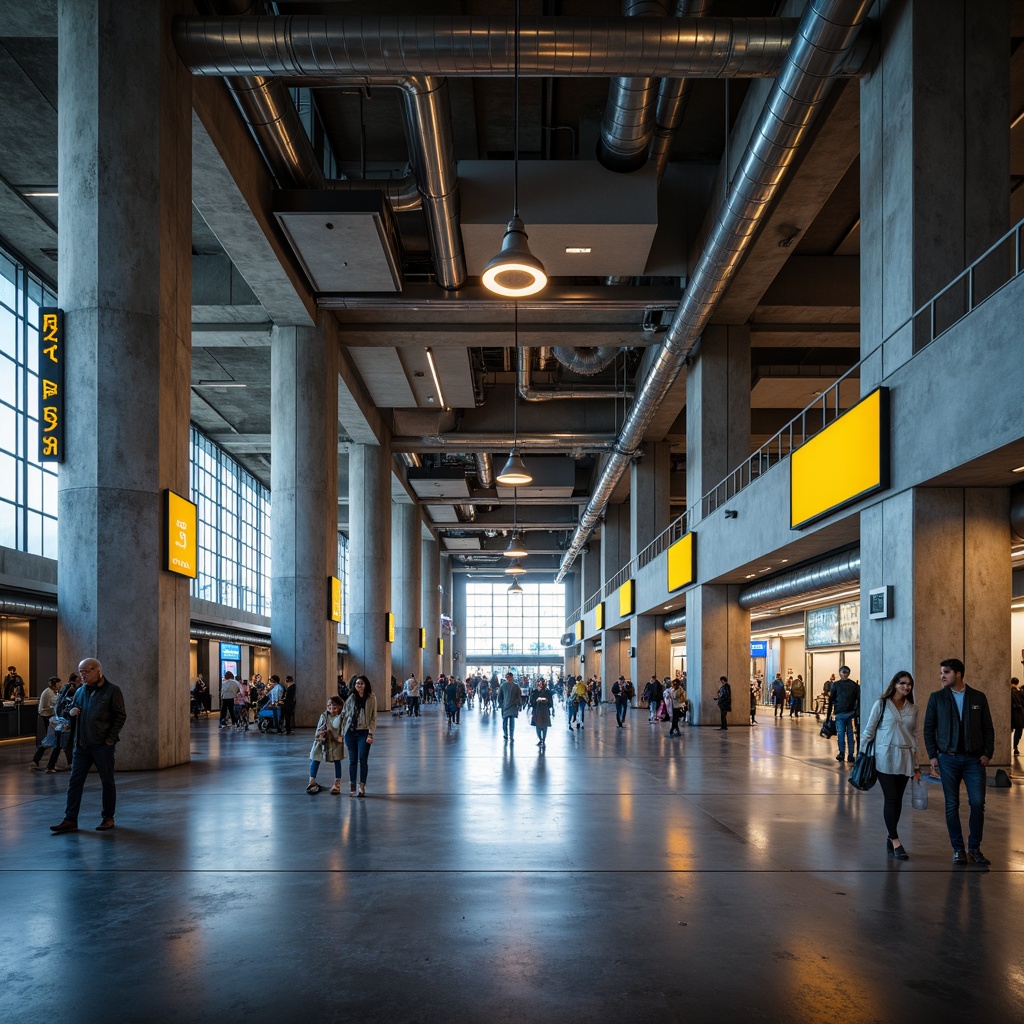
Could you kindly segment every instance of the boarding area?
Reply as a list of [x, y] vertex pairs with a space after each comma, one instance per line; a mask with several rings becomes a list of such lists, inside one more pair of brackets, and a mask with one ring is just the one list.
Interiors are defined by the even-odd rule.
[[1009, 789], [989, 789], [984, 844], [991, 868], [953, 867], [938, 783], [924, 812], [905, 808], [900, 832], [912, 859], [900, 864], [886, 856], [880, 792], [855, 792], [812, 717], [761, 721], [723, 733], [685, 726], [677, 739], [635, 708], [619, 730], [609, 704], [572, 734], [559, 706], [542, 757], [527, 714], [519, 717], [513, 746], [503, 745], [500, 719], [473, 708], [449, 731], [440, 705], [427, 705], [420, 719], [382, 715], [372, 750], [366, 800], [304, 793], [310, 729], [286, 737], [219, 729], [215, 715], [191, 725], [191, 763], [170, 769], [119, 773], [117, 828], [99, 834], [99, 780], [89, 776], [78, 833], [51, 836], [48, 826], [60, 820], [68, 775], [30, 771], [31, 740], [0, 742], [0, 830], [4, 837], [0, 934], [11, 956], [4, 971], [4, 1002], [13, 1019], [236, 1021], [629, 1021], [930, 1022], [957, 1019], [1010, 1022], [1021, 1017], [1024, 955], [1018, 924], [1024, 891], [1023, 776]]

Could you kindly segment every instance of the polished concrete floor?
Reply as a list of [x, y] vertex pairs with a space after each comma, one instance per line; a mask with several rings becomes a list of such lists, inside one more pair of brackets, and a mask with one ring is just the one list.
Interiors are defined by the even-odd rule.
[[774, 722], [767, 708], [755, 729], [687, 729], [676, 739], [635, 710], [622, 730], [608, 709], [570, 736], [559, 712], [542, 756], [523, 716], [513, 750], [503, 749], [500, 721], [467, 708], [461, 727], [448, 733], [438, 708], [429, 706], [420, 720], [381, 718], [365, 801], [304, 792], [310, 731], [288, 737], [218, 731], [215, 717], [193, 724], [192, 764], [163, 772], [119, 774], [117, 829], [99, 834], [99, 779], [89, 777], [79, 833], [55, 837], [47, 828], [62, 818], [67, 776], [29, 771], [32, 743], [0, 743], [0, 819], [2, 826], [0, 1020], [109, 1022], [450, 1021], [513, 1022], [615, 1021], [939, 1022], [963, 1019], [996, 1023], [1024, 1021], [1024, 786], [990, 791], [984, 847], [992, 868], [953, 868], [938, 784], [925, 812], [905, 808], [901, 834], [913, 859], [899, 864], [885, 857], [880, 792], [856, 793], [812, 717]]

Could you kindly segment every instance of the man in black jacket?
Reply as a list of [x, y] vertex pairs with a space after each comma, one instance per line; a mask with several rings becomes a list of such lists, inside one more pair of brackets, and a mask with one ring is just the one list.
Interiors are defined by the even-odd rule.
[[850, 763], [855, 760], [854, 720], [859, 710], [860, 694], [859, 684], [850, 678], [851, 672], [850, 667], [845, 665], [840, 668], [840, 679], [832, 684], [829, 690], [826, 717], [830, 717], [835, 711], [838, 745], [838, 753], [836, 760], [841, 762], [847, 759]]
[[78, 667], [84, 685], [77, 689], [69, 714], [77, 723], [73, 763], [69, 782], [64, 820], [50, 829], [55, 833], [78, 831], [78, 817], [85, 781], [91, 767], [95, 765], [102, 784], [102, 819], [96, 830], [105, 831], [113, 828], [116, 797], [114, 777], [115, 764], [114, 751], [127, 716], [121, 690], [105, 678], [98, 660], [90, 658], [82, 661]]
[[[925, 715], [923, 735], [931, 766], [939, 769], [945, 800], [946, 823], [954, 853], [953, 862], [958, 865], [970, 864], [989, 865], [981, 850], [984, 820], [986, 768], [994, 752], [994, 727], [985, 693], [964, 684], [965, 667], [962, 661], [951, 657], [940, 662], [941, 690], [930, 695]], [[965, 851], [959, 811], [960, 782], [965, 782], [970, 807], [968, 843]]]

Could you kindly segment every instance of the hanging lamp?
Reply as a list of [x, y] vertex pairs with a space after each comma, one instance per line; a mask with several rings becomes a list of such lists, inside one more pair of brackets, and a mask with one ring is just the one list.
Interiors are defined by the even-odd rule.
[[[497, 483], [515, 488], [530, 484], [533, 478], [523, 461], [518, 451], [517, 411], [518, 407], [518, 369], [517, 378], [513, 386], [513, 446], [506, 464], [496, 477]], [[518, 367], [518, 302], [514, 308], [514, 354], [513, 365]]]
[[505, 551], [505, 557], [516, 559], [524, 558], [529, 554], [521, 538], [518, 530], [517, 511], [517, 491], [514, 490], [514, 506], [513, 529], [512, 536], [508, 546]]
[[517, 578], [513, 578], [513, 581], [507, 589], [508, 596], [523, 597], [523, 590], [519, 583]]
[[482, 282], [489, 291], [503, 296], [517, 298], [536, 294], [546, 286], [548, 280], [543, 264], [529, 249], [527, 234], [519, 214], [518, 184], [520, 105], [519, 84], [520, 49], [520, 4], [517, 0], [515, 10], [514, 43], [514, 80], [515, 110], [514, 147], [513, 214], [507, 226], [499, 253], [489, 261], [482, 276]]

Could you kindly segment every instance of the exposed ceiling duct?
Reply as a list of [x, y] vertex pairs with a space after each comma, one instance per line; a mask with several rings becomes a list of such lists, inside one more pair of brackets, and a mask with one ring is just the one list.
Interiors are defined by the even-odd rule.
[[493, 457], [491, 453], [474, 452], [474, 458], [478, 483], [482, 488], [489, 489], [494, 488], [494, 479]]
[[425, 453], [451, 451], [469, 451], [484, 450], [491, 452], [508, 450], [515, 439], [517, 447], [539, 453], [592, 452], [606, 452], [611, 450], [616, 436], [608, 434], [570, 433], [520, 434], [514, 439], [512, 433], [453, 433], [428, 436], [392, 436], [391, 451]]
[[672, 631], [685, 626], [687, 618], [685, 608], [684, 610], [665, 618], [662, 623], [662, 628], [667, 631]]
[[812, 0], [806, 8], [791, 50], [767, 101], [736, 172], [733, 188], [724, 202], [665, 337], [629, 413], [555, 578], [560, 582], [596, 526], [614, 490], [643, 441], [646, 430], [696, 344], [722, 294], [738, 268], [769, 211], [787, 170], [791, 167], [851, 48], [871, 4], [870, 0]]
[[561, 365], [573, 372], [583, 375], [595, 375], [610, 365], [622, 350], [605, 347], [572, 347], [554, 346], [551, 350], [554, 357]]
[[[597, 153], [598, 160], [610, 170], [629, 172], [639, 169], [647, 161], [647, 152], [653, 133], [653, 117], [658, 85], [657, 79], [648, 77], [614, 77], [610, 83], [608, 100], [603, 115]], [[623, 15], [632, 18], [666, 18], [669, 8], [660, 0], [623, 0]]]
[[[580, 387], [568, 387], [560, 385], [543, 388], [532, 384], [532, 355], [534, 350], [529, 347], [520, 347], [517, 351], [517, 386], [519, 395], [526, 401], [534, 402], [575, 399], [632, 399], [633, 389], [624, 387], [616, 389], [612, 389], [589, 385]], [[610, 353], [608, 364], [618, 353], [617, 349], [600, 349], [596, 351], [606, 354]], [[563, 353], [573, 353], [576, 349], [562, 348]]]
[[854, 548], [753, 584], [740, 591], [738, 601], [741, 608], [748, 610], [769, 606], [791, 600], [810, 597], [838, 586], [860, 582], [860, 548]]
[[[512, 17], [374, 17], [308, 16], [220, 18], [177, 16], [174, 20], [174, 41], [183, 62], [194, 74], [210, 76], [260, 75], [333, 80], [370, 76], [431, 75], [473, 77], [511, 77], [515, 68], [516, 34]], [[519, 41], [519, 74], [524, 77], [631, 77], [750, 78], [779, 75], [799, 24], [794, 18], [701, 18], [675, 19], [522, 17]], [[847, 46], [838, 55], [832, 75], [860, 76], [871, 48], [867, 43], [858, 48]]]
[[57, 606], [56, 601], [49, 602], [36, 599], [25, 598], [10, 596], [0, 596], [0, 614], [9, 615], [44, 618], [57, 618]]

